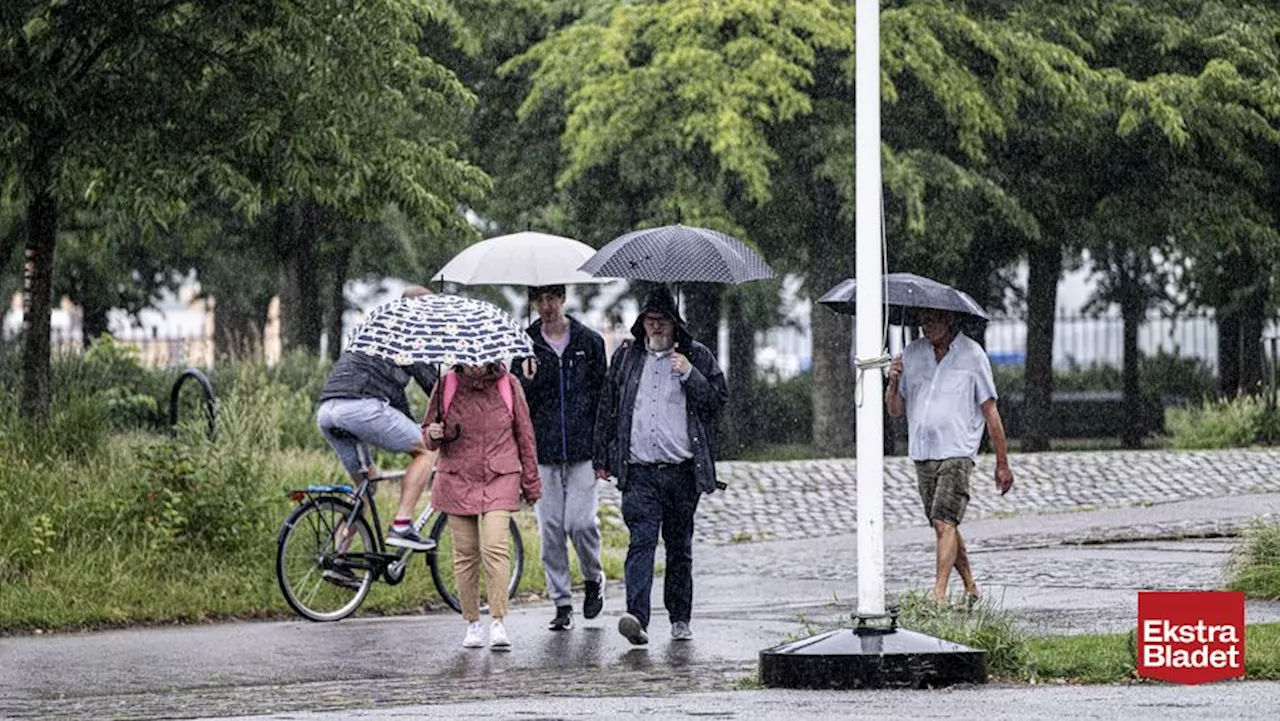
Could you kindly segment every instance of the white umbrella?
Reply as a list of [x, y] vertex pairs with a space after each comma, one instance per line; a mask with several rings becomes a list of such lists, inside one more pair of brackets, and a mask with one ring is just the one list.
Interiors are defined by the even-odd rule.
[[468, 247], [447, 263], [431, 280], [470, 285], [507, 285], [540, 286], [611, 282], [613, 278], [593, 276], [577, 269], [597, 252], [588, 245], [574, 239], [538, 232], [526, 231], [483, 240]]

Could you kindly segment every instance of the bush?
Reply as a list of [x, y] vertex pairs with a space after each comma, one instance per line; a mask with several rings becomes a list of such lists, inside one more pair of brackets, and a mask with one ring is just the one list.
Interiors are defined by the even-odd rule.
[[[746, 413], [738, 413], [741, 399], [730, 398], [730, 407], [721, 415], [718, 453], [721, 460], [752, 458], [765, 454], [771, 456], [772, 450], [780, 447], [805, 448], [812, 442], [812, 374], [805, 373], [786, 380], [756, 378], [749, 408], [745, 409]], [[742, 427], [735, 427], [735, 421], [741, 422]]]
[[789, 379], [775, 382], [757, 380], [754, 389], [752, 416], [757, 432], [751, 440], [757, 443], [786, 444], [802, 444], [811, 442], [812, 432], [812, 396], [813, 382], [811, 373], [803, 373]]
[[[272, 449], [326, 449], [327, 445], [315, 424], [315, 414], [319, 396], [330, 367], [329, 361], [301, 352], [288, 353], [276, 366], [267, 366], [263, 361], [248, 361], [217, 366], [209, 375], [222, 407], [239, 404], [241, 408], [229, 417], [251, 424], [252, 430], [244, 431], [259, 444]], [[235, 433], [236, 429], [221, 424], [219, 429]]]
[[280, 521], [271, 512], [272, 506], [262, 494], [265, 484], [264, 465], [239, 449], [205, 442], [194, 447], [182, 442], [166, 440], [143, 448], [139, 454], [140, 474], [133, 486], [132, 505], [127, 511], [146, 531], [146, 543], [155, 550], [172, 550], [181, 545], [218, 552], [233, 552], [246, 549], [268, 529]]
[[1280, 414], [1264, 400], [1252, 396], [1242, 395], [1231, 399], [1220, 401], [1207, 401], [1187, 409], [1170, 409], [1168, 423], [1173, 439], [1173, 447], [1181, 449], [1219, 449], [1237, 447], [1245, 447], [1277, 438], [1280, 430]]
[[1270, 600], [1280, 600], [1280, 524], [1267, 524], [1257, 523], [1248, 531], [1242, 544], [1236, 551], [1229, 566], [1230, 581], [1228, 586], [1231, 590], [1244, 591], [1249, 597]]
[[[1205, 361], [1195, 357], [1183, 357], [1176, 350], [1170, 353], [1159, 348], [1154, 355], [1144, 355], [1139, 362], [1140, 388], [1143, 395], [1152, 398], [1186, 399], [1192, 402], [1198, 402], [1210, 396], [1214, 387], [1214, 373]], [[1083, 367], [1072, 360], [1066, 369], [1054, 369], [1054, 391], [1123, 391], [1122, 369], [1111, 365], [1093, 364]], [[998, 392], [1002, 394], [1025, 391], [1025, 370], [1023, 366], [993, 366], [993, 374]]]

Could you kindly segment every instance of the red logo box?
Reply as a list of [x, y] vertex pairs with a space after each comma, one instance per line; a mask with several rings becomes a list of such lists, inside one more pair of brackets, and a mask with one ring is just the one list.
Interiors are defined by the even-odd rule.
[[1137, 671], [1140, 676], [1183, 684], [1199, 684], [1244, 676], [1245, 647], [1244, 596], [1243, 592], [1140, 592], [1138, 598]]

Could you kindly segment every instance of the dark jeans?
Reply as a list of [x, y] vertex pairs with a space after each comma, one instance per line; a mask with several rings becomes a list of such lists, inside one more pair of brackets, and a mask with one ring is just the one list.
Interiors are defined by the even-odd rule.
[[666, 549], [666, 569], [664, 583], [664, 604], [672, 623], [690, 620], [693, 594], [692, 567], [692, 545], [694, 517], [700, 497], [691, 462], [676, 466], [632, 465], [628, 472], [628, 482], [622, 498], [621, 510], [630, 534], [630, 543], [625, 564], [627, 610], [647, 629], [650, 618], [650, 600], [653, 578], [655, 552], [660, 533]]

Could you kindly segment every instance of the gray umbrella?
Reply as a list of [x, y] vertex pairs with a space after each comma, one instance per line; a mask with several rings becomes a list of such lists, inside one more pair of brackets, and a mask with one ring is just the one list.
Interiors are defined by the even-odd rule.
[[773, 271], [757, 253], [740, 241], [714, 230], [677, 224], [635, 231], [616, 238], [598, 251], [579, 269], [592, 275], [670, 283], [703, 282], [738, 284], [749, 281], [774, 277]]
[[[942, 283], [910, 273], [893, 273], [884, 276], [883, 300], [888, 307], [888, 320], [892, 325], [919, 326], [918, 311], [924, 309], [951, 311], [984, 322], [990, 319], [982, 307], [968, 294]], [[827, 306], [840, 313], [856, 314], [856, 279], [846, 279], [826, 293], [818, 302]]]

